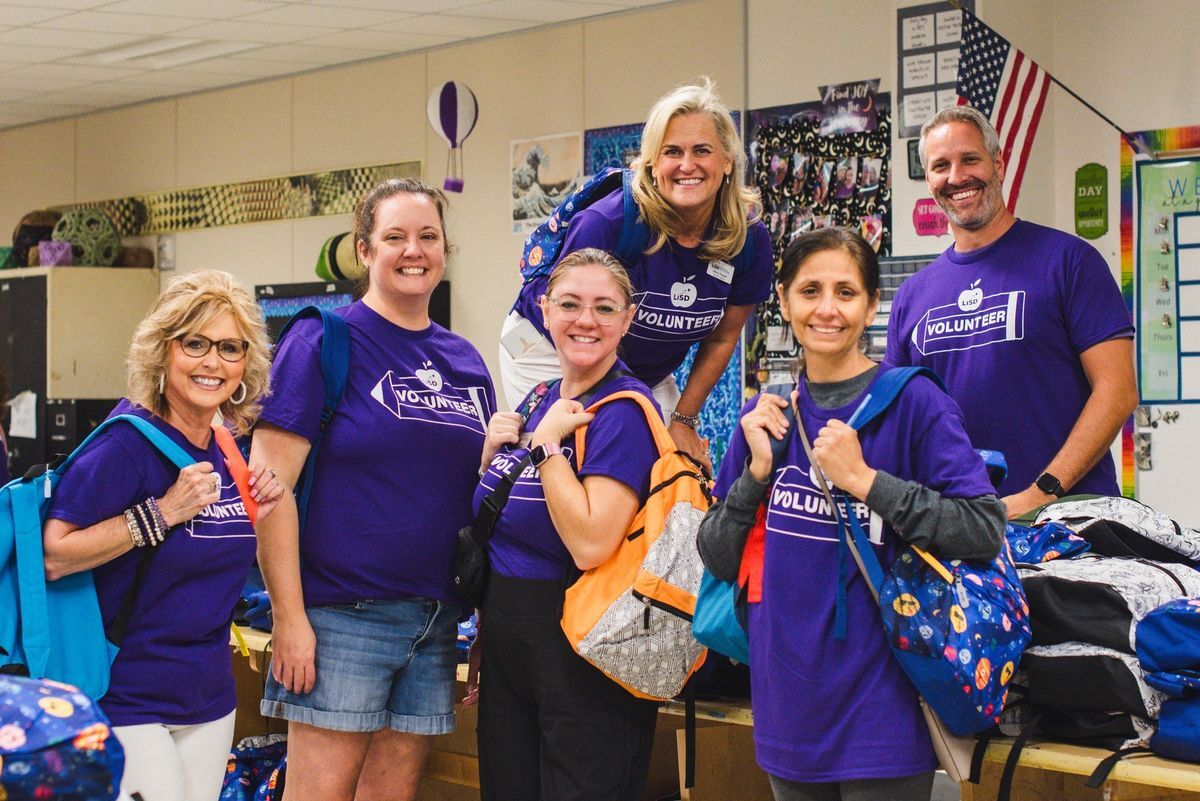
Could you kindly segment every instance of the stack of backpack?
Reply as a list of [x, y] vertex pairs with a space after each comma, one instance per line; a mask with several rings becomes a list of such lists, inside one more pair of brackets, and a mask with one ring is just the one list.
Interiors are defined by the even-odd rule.
[[1137, 625], [1137, 654], [1150, 685], [1168, 697], [1162, 704], [1157, 731], [1149, 740], [1150, 749], [1169, 758], [1200, 762], [1200, 598], [1174, 600], [1148, 613]]
[[[1142, 503], [1123, 498], [1068, 499], [1048, 506], [1038, 514], [1031, 533], [1010, 525], [1009, 538], [1035, 536], [1038, 529], [1060, 528], [1086, 541], [1087, 550], [1078, 548], [1069, 536], [1048, 550], [1030, 547], [1029, 554], [1058, 557], [1017, 566], [1030, 608], [1033, 642], [1023, 655], [1001, 728], [1005, 733], [1020, 734], [1000, 784], [1003, 798], [1024, 741], [1034, 733], [1058, 740], [1117, 751], [1089, 780], [1089, 786], [1100, 786], [1120, 755], [1145, 748], [1155, 735], [1156, 722], [1170, 703], [1162, 685], [1150, 677], [1154, 671], [1144, 663], [1141, 622], [1161, 606], [1200, 596], [1200, 532], [1183, 527]], [[1194, 667], [1200, 668], [1200, 648], [1193, 647]]]

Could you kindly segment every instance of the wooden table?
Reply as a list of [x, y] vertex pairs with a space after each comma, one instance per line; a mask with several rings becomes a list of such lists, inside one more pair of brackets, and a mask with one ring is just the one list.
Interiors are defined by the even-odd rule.
[[[1103, 788], [1086, 788], [1083, 783], [1110, 751], [1034, 739], [1022, 750], [1013, 784], [1012, 801], [1139, 801], [1145, 798], [1168, 801], [1200, 801], [1200, 765], [1170, 760], [1151, 755], [1135, 755], [1117, 763]], [[753, 717], [746, 701], [698, 701], [696, 786], [683, 794], [684, 801], [771, 801], [767, 778], [755, 763], [752, 738]], [[429, 801], [457, 801], [478, 797], [479, 778], [475, 738], [476, 707], [458, 707], [457, 731], [437, 737], [420, 797]], [[270, 633], [241, 628], [249, 658], [234, 660], [239, 687], [238, 731], [252, 734], [285, 730], [280, 722], [262, 718], [257, 710], [270, 643]], [[684, 703], [672, 700], [661, 708], [646, 799], [657, 799], [682, 786]], [[993, 738], [986, 753], [980, 785], [961, 784], [962, 801], [994, 801], [1000, 775], [1012, 745], [1012, 738]], [[458, 665], [459, 699], [465, 691], [466, 665]]]

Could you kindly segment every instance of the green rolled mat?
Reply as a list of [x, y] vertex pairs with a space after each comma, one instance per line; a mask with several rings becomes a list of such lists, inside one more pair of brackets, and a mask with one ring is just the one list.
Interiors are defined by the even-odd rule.
[[316, 267], [316, 275], [325, 281], [356, 280], [364, 273], [364, 267], [358, 259], [352, 232], [344, 232], [331, 237], [324, 242], [320, 251]]

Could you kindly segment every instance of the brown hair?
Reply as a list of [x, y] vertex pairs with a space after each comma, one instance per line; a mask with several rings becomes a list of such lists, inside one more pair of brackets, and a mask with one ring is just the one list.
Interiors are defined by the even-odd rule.
[[[401, 194], [410, 194], [424, 196], [430, 199], [437, 211], [441, 225], [445, 252], [448, 257], [453, 248], [446, 231], [445, 214], [448, 204], [448, 199], [442, 191], [415, 178], [391, 178], [380, 183], [362, 195], [356, 207], [354, 225], [354, 237], [356, 245], [360, 242], [369, 253], [371, 248], [370, 237], [375, 227], [378, 207], [386, 199]], [[369, 285], [369, 270], [365, 269], [360, 277], [357, 294], [361, 296]]]

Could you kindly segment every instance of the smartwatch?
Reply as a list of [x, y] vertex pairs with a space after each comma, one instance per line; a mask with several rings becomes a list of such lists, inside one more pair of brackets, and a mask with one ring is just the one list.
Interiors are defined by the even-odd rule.
[[1068, 493], [1061, 483], [1058, 478], [1047, 472], [1043, 472], [1035, 482], [1035, 486], [1041, 491], [1059, 498], [1061, 498]]
[[556, 455], [562, 455], [562, 449], [559, 443], [551, 442], [534, 447], [531, 451], [530, 461], [535, 468], [539, 468], [550, 457]]

